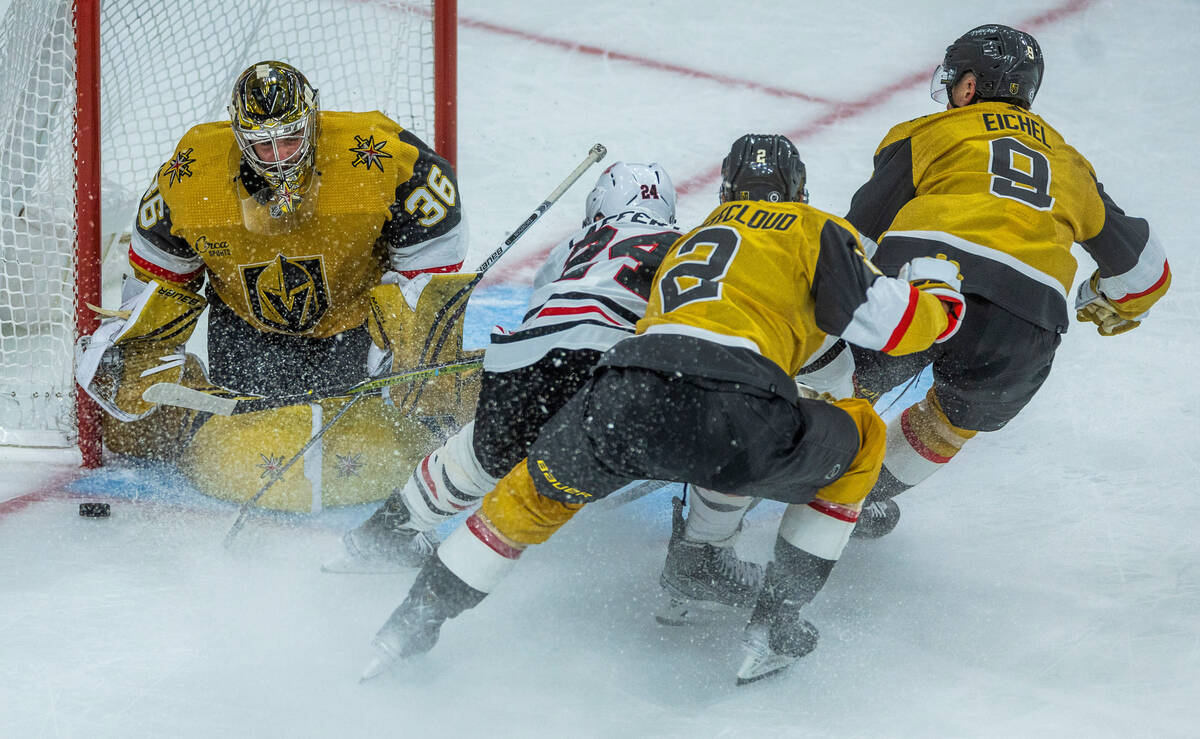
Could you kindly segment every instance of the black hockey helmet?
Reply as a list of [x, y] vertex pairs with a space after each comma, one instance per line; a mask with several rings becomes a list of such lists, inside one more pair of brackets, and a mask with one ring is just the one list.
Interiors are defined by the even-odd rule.
[[760, 200], [772, 202], [789, 201], [807, 203], [806, 169], [794, 144], [786, 136], [771, 134], [746, 134], [736, 140], [722, 163], [720, 195], [721, 202], [736, 200]]
[[946, 102], [951, 88], [968, 70], [977, 76], [975, 101], [986, 100], [1009, 102], [1029, 109], [1041, 83], [1044, 69], [1044, 60], [1038, 43], [1030, 34], [1000, 24], [988, 24], [970, 30], [947, 48], [943, 62], [935, 72], [931, 87], [935, 101]]

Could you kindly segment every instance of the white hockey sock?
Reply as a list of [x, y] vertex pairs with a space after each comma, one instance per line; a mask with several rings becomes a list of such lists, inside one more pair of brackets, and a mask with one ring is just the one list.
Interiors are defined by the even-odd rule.
[[511, 570], [522, 552], [505, 541], [476, 513], [471, 516], [442, 542], [437, 551], [437, 556], [457, 577], [474, 589], [489, 594]]
[[848, 506], [817, 499], [805, 504], [793, 504], [788, 506], [781, 521], [778, 536], [793, 546], [819, 558], [834, 561], [838, 560], [856, 524], [859, 513], [859, 505]]
[[690, 504], [685, 527], [685, 536], [688, 540], [722, 546], [730, 545], [745, 514], [754, 499], [747, 496], [729, 495], [710, 490], [694, 485], [688, 485], [691, 495]]
[[421, 531], [427, 531], [434, 528], [446, 519], [475, 506], [481, 498], [493, 489], [498, 480], [483, 470], [474, 453], [472, 440], [474, 421], [466, 425], [442, 446], [421, 460], [400, 493], [412, 517], [406, 526]]
[[884, 466], [889, 474], [906, 489], [917, 485], [945, 466], [977, 432], [956, 427], [946, 417], [937, 403], [933, 388], [925, 398], [904, 411], [887, 425], [887, 436]]

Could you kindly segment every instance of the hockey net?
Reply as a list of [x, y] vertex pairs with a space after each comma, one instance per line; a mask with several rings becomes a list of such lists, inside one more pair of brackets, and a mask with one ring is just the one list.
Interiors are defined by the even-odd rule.
[[[264, 58], [285, 61], [302, 70], [319, 90], [323, 110], [382, 110], [454, 160], [454, 2], [450, 0], [209, 0], [185, 3], [127, 0], [98, 0], [11, 0], [0, 27], [0, 445], [82, 446], [85, 464], [97, 464], [95, 431], [79, 421], [90, 412], [77, 410], [72, 351], [77, 334], [90, 331], [91, 314], [78, 305], [86, 301], [116, 307], [130, 227], [140, 196], [185, 130], [199, 122], [224, 119], [233, 81], [244, 68]], [[85, 126], [77, 127], [88, 116], [76, 76], [97, 64], [78, 42], [96, 38], [89, 18], [99, 18], [99, 100], [100, 216], [90, 216], [76, 171], [90, 155]], [[93, 229], [76, 226], [99, 221], [99, 246], [84, 252]]]

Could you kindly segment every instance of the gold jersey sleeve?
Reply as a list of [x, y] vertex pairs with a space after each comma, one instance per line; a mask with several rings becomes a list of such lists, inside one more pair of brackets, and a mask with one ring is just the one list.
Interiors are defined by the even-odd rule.
[[678, 239], [657, 272], [646, 315], [638, 325], [638, 334], [675, 333], [755, 351], [793, 377], [829, 334], [843, 335], [855, 343], [900, 354], [927, 348], [949, 324], [938, 300], [900, 281], [882, 276], [866, 257], [855, 230], [845, 220], [804, 204], [734, 201], [720, 206], [698, 227]]

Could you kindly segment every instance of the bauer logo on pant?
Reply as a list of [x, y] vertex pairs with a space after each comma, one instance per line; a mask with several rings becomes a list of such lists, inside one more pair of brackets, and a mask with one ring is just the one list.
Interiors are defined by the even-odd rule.
[[546, 481], [563, 494], [588, 498], [594, 498], [592, 494], [567, 485], [559, 481], [550, 471], [548, 466], [544, 461], [539, 459], [536, 463], [538, 469], [542, 474]]

